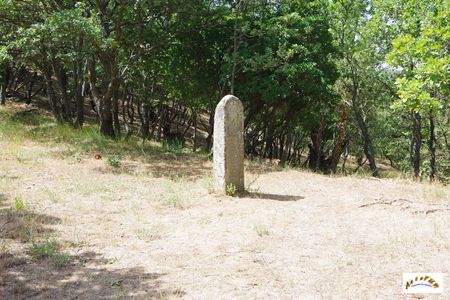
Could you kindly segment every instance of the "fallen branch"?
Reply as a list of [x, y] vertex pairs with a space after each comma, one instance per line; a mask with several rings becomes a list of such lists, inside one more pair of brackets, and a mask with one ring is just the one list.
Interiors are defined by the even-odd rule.
[[433, 209], [418, 211], [414, 211], [413, 214], [419, 214], [423, 213], [423, 214], [427, 215], [431, 213], [442, 211], [450, 211], [450, 208], [435, 208], [437, 209]]
[[404, 202], [413, 203], [413, 202], [407, 199], [396, 199], [389, 201], [381, 200], [383, 201], [378, 201], [366, 204], [360, 205], [359, 208], [366, 207], [374, 205], [391, 205], [397, 202]]

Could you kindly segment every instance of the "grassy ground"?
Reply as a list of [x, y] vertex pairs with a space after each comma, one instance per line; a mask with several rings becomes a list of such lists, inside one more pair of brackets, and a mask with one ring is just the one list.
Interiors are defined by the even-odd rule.
[[91, 125], [80, 131], [56, 124], [41, 113], [27, 112], [18, 106], [0, 110], [0, 299], [45, 298], [74, 298], [87, 299], [110, 298], [185, 298], [192, 299], [227, 298], [382, 299], [400, 298], [402, 272], [450, 272], [449, 191], [445, 186], [413, 183], [409, 181], [388, 179], [376, 180], [351, 176], [334, 178], [295, 170], [285, 170], [266, 164], [246, 164], [247, 195], [235, 198], [211, 194], [210, 162], [205, 156], [188, 154], [176, 148], [165, 148], [155, 142], [142, 146], [136, 139], [127, 144], [102, 138]]

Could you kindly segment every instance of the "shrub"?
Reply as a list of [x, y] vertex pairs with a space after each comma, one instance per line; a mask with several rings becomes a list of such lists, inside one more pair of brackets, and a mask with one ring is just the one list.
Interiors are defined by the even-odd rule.
[[177, 140], [163, 140], [162, 145], [163, 151], [165, 152], [169, 152], [175, 154], [181, 154], [183, 150], [183, 143]]
[[120, 167], [122, 158], [120, 155], [115, 155], [108, 158], [108, 164], [113, 167]]
[[237, 189], [235, 185], [231, 183], [228, 186], [227, 184], [226, 191], [226, 195], [233, 197], [236, 196], [237, 192]]
[[25, 209], [25, 205], [23, 201], [20, 197], [15, 197], [15, 207], [17, 211], [21, 211]]
[[37, 243], [33, 242], [32, 245], [31, 250], [31, 254], [38, 258], [44, 258], [51, 257], [54, 262], [56, 266], [61, 267], [67, 264], [69, 260], [69, 256], [65, 254], [59, 253], [58, 254], [57, 248], [57, 244], [56, 240], [52, 239], [53, 240], [47, 240], [41, 243]]
[[35, 256], [39, 258], [44, 257], [50, 257], [54, 256], [57, 252], [56, 249], [56, 245], [57, 245], [55, 240], [48, 240], [46, 241], [41, 243], [37, 243], [33, 242], [32, 245], [31, 249], [31, 253]]

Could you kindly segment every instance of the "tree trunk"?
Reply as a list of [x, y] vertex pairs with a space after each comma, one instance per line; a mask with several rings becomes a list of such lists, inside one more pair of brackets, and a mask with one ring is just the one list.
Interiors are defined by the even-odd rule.
[[28, 84], [26, 92], [26, 104], [30, 104], [32, 100], [32, 93], [34, 84], [37, 78], [37, 73], [34, 72], [31, 77]]
[[6, 86], [5, 82], [2, 81], [0, 84], [0, 105], [3, 105], [3, 107], [6, 103]]
[[359, 90], [359, 80], [353, 59], [351, 55], [346, 57], [348, 62], [351, 67], [353, 88], [352, 89], [352, 108], [363, 140], [364, 148], [365, 157], [369, 160], [369, 164], [373, 177], [379, 177], [379, 175], [375, 160], [375, 152], [372, 141], [369, 134], [366, 122], [362, 115], [362, 112], [360, 107]]
[[212, 97], [210, 97], [209, 100], [209, 111], [208, 126], [207, 130], [208, 134], [206, 140], [206, 146], [205, 150], [209, 153], [212, 149], [213, 143], [213, 139], [214, 121], [215, 109], [213, 103]]
[[126, 104], [127, 115], [129, 119], [129, 123], [131, 127], [134, 122], [135, 113], [134, 106], [133, 101], [134, 103], [134, 99], [133, 95], [130, 95], [128, 100]]
[[420, 180], [420, 173], [421, 153], [420, 155], [422, 139], [421, 128], [421, 117], [419, 113], [412, 113], [412, 130], [411, 153], [411, 161], [413, 169], [413, 173], [415, 180]]
[[292, 127], [290, 126], [289, 125], [287, 130], [286, 137], [286, 141], [285, 150], [287, 153], [281, 158], [279, 159], [281, 160], [280, 163], [284, 165], [286, 161], [290, 161], [292, 152]]
[[16, 95], [18, 94], [18, 87], [22, 80], [22, 79], [26, 73], [26, 70], [23, 64], [21, 64], [12, 80], [11, 79], [11, 84], [9, 90], [12, 91], [13, 94]]
[[[379, 175], [375, 160], [375, 153], [372, 141], [369, 134], [368, 130], [367, 125], [361, 115], [360, 112], [355, 112], [355, 115], [360, 128], [363, 140], [364, 146], [364, 153], [369, 162], [369, 166], [372, 173], [372, 176], [377, 177], [379, 177]], [[355, 110], [358, 111], [358, 109]]]
[[53, 71], [55, 78], [55, 83], [58, 88], [59, 89], [63, 107], [63, 117], [64, 121], [71, 123], [72, 122], [71, 118], [72, 116], [71, 109], [70, 100], [67, 93], [67, 76], [63, 67], [60, 62], [55, 59], [52, 60], [52, 65]]
[[345, 104], [341, 104], [341, 110], [339, 126], [337, 139], [331, 155], [330, 169], [332, 173], [336, 173], [337, 171], [337, 166], [339, 162], [339, 160], [344, 149], [345, 139], [345, 130], [348, 116], [347, 111]]
[[[74, 82], [74, 88], [76, 107], [76, 114], [75, 127], [82, 128], [84, 123], [84, 103], [85, 91], [84, 93], [85, 86], [83, 76], [83, 61], [82, 57], [78, 56], [73, 66], [74, 70], [73, 78]], [[83, 45], [84, 41], [82, 37], [80, 37], [78, 43], [78, 53], [80, 53]]]
[[117, 138], [120, 138], [121, 134], [121, 130], [119, 118], [119, 98], [118, 91], [119, 90], [115, 89], [112, 100], [113, 100], [112, 111], [113, 119], [113, 123], [115, 134]]
[[112, 103], [112, 99], [113, 93], [116, 88], [118, 83], [117, 80], [115, 70], [113, 70], [114, 66], [112, 66], [113, 62], [111, 62], [109, 66], [105, 63], [104, 64], [105, 68], [108, 68], [105, 73], [109, 73], [109, 81], [107, 89], [105, 94], [102, 97], [96, 85], [97, 81], [95, 67], [95, 61], [90, 59], [89, 66], [89, 76], [91, 93], [93, 97], [99, 119], [100, 132], [104, 135], [115, 139], [114, 125], [113, 127]]
[[197, 150], [197, 116], [196, 112], [193, 112], [193, 124], [194, 128], [193, 143], [193, 152], [195, 153]]
[[267, 130], [266, 141], [265, 145], [266, 151], [266, 155], [271, 161], [274, 157], [274, 137], [273, 139], [274, 131], [274, 126], [273, 124], [269, 124]]
[[[115, 138], [115, 133], [113, 124], [112, 107], [112, 103], [111, 98], [113, 98], [109, 95], [105, 95], [104, 97], [100, 98], [102, 103], [102, 108], [100, 112], [101, 116], [102, 115], [100, 123], [100, 132], [106, 136], [108, 136], [112, 138]], [[112, 85], [111, 82], [110, 85]]]
[[160, 142], [162, 138], [162, 129], [164, 125], [165, 121], [165, 109], [162, 103], [159, 106], [159, 124], [157, 134], [157, 141]]
[[127, 94], [127, 92], [126, 87], [124, 90], [125, 92], [123, 96], [122, 105], [122, 114], [125, 130], [125, 140], [128, 142], [131, 137], [133, 133], [131, 120], [127, 111], [129, 108], [130, 103], [132, 96]]
[[280, 140], [279, 144], [278, 159], [280, 160], [279, 163], [280, 165], [284, 165], [285, 159], [285, 149], [286, 145], [287, 135], [283, 132], [280, 136], [279, 140]]
[[8, 83], [10, 75], [9, 67], [7, 63], [5, 61], [3, 64], [3, 70], [1, 67], [0, 70], [2, 73], [0, 79], [1, 77], [0, 86], [0, 105], [5, 105], [6, 103], [6, 96]]
[[348, 139], [344, 142], [343, 153], [344, 151], [344, 156], [342, 166], [342, 168], [344, 175], [347, 175], [346, 166], [346, 162], [348, 158], [349, 152], [349, 148], [350, 140]]
[[75, 62], [74, 65], [73, 79], [74, 83], [74, 88], [76, 107], [76, 119], [74, 124], [76, 128], [81, 128], [83, 127], [84, 119], [84, 104], [83, 85], [81, 81], [80, 75], [82, 74], [82, 63], [80, 59], [79, 61]]
[[141, 120], [141, 125], [139, 131], [139, 133], [143, 141], [147, 140], [148, 139], [150, 126], [149, 127], [150, 111], [150, 104], [146, 103], [141, 103], [140, 106], [140, 112], [139, 116]]
[[323, 117], [320, 122], [320, 124], [319, 128], [315, 128], [311, 130], [311, 144], [307, 146], [309, 146], [309, 154], [308, 158], [309, 168], [315, 171], [317, 171], [321, 168], [322, 164], [321, 163], [323, 158], [322, 151], [322, 140], [323, 136], [324, 122]]
[[430, 155], [430, 181], [434, 181], [436, 172], [436, 144], [435, 127], [434, 120], [433, 111], [430, 110], [429, 114], [430, 126], [430, 134], [428, 143]]
[[43, 73], [45, 81], [46, 87], [47, 96], [50, 108], [54, 116], [58, 122], [62, 122], [62, 118], [60, 109], [59, 104], [57, 100], [53, 86], [52, 73], [50, 68], [48, 67], [44, 67], [43, 69]]

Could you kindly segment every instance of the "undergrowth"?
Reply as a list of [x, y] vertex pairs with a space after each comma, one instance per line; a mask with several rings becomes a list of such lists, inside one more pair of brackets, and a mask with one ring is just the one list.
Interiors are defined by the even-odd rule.
[[96, 124], [87, 122], [82, 129], [77, 129], [69, 125], [56, 122], [54, 119], [36, 110], [25, 113], [7, 108], [2, 108], [0, 111], [0, 140], [6, 140], [10, 143], [20, 144], [26, 140], [30, 140], [47, 145], [57, 145], [64, 144], [70, 147], [72, 153], [67, 153], [70, 157], [85, 152], [98, 152], [106, 154], [115, 155], [123, 153], [131, 156], [154, 155], [163, 154], [167, 150], [154, 143], [147, 143], [143, 144], [139, 138], [134, 136], [127, 141], [120, 139], [111, 139], [104, 136], [100, 133]]
[[61, 267], [67, 264], [69, 260], [69, 256], [65, 254], [58, 251], [58, 245], [55, 239], [50, 240], [48, 239], [40, 243], [33, 242], [31, 248], [31, 254], [38, 258], [47, 258], [47, 257], [52, 259], [56, 266]]

